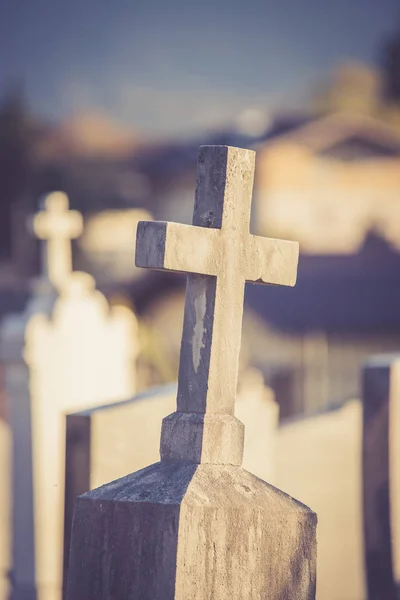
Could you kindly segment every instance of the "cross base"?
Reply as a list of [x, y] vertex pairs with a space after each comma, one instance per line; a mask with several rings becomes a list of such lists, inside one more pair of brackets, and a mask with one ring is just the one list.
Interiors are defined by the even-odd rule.
[[189, 460], [195, 463], [227, 464], [239, 466], [242, 464], [244, 443], [244, 424], [231, 414], [185, 413], [175, 412], [163, 419], [162, 427], [160, 453], [162, 460], [178, 459]]
[[69, 570], [68, 600], [98, 600], [102, 598], [153, 600], [191, 600], [197, 598], [225, 600], [283, 600], [309, 600], [315, 597], [316, 553], [316, 516], [310, 509], [239, 467], [204, 464], [198, 466], [192, 462], [170, 460], [157, 463], [81, 496], [76, 502]]

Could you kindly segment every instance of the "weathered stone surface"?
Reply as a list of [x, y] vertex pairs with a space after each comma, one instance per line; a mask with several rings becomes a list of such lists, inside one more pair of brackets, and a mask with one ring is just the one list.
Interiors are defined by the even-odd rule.
[[77, 501], [74, 524], [74, 541], [70, 561], [74, 577], [69, 579], [68, 598], [76, 600], [92, 600], [136, 598], [143, 600], [186, 600], [190, 598], [248, 600], [287, 598], [294, 600], [310, 600], [315, 597], [315, 537], [316, 517], [308, 508], [240, 468], [228, 466], [200, 465], [183, 461], [163, 461], [85, 495]]
[[[183, 430], [181, 413], [233, 414], [237, 383], [245, 282], [294, 286], [296, 279], [299, 248], [298, 243], [257, 237], [249, 233], [255, 155], [253, 151], [221, 146], [204, 146], [199, 149], [196, 194], [192, 226], [173, 223], [145, 222], [139, 223], [137, 233], [136, 266], [184, 272], [188, 273], [178, 383], [177, 412], [163, 423], [161, 449], [172, 448], [176, 441], [168, 439], [177, 426], [180, 433], [180, 456], [193, 456], [193, 440], [199, 439], [199, 420], [194, 416]], [[232, 418], [230, 424], [233, 453], [243, 442], [243, 433]], [[211, 419], [202, 423], [202, 436], [214, 437], [213, 431], [207, 433], [209, 427], [219, 430]], [[226, 462], [226, 457], [212, 455], [207, 450], [207, 461]], [[196, 441], [198, 461], [206, 460], [206, 454]], [[176, 450], [171, 454], [167, 451], [168, 456], [177, 456]], [[232, 458], [232, 464], [237, 464], [237, 458]]]
[[[152, 389], [140, 394], [129, 400], [94, 408], [67, 416], [66, 471], [64, 546], [64, 574], [68, 566], [73, 506], [77, 496], [135, 470], [139, 470], [158, 460], [162, 418], [173, 410], [176, 399], [176, 384]], [[276, 435], [278, 408], [269, 389], [265, 387], [261, 375], [253, 373], [242, 374], [239, 397], [235, 409], [246, 427], [245, 449], [243, 460], [244, 468], [267, 480], [274, 472], [274, 443]]]
[[161, 459], [187, 459], [199, 463], [242, 465], [244, 442], [244, 424], [232, 415], [221, 414], [181, 413], [176, 412], [164, 418], [163, 423], [163, 433], [160, 452]]
[[66, 439], [65, 523], [64, 530], [64, 580], [66, 581], [70, 546], [73, 505], [77, 496], [117, 478], [124, 476], [134, 470], [138, 470], [158, 460], [159, 456], [159, 444], [162, 418], [174, 408], [176, 397], [176, 385], [170, 385], [149, 390], [136, 396], [129, 400], [114, 403], [110, 405], [100, 405], [85, 411], [67, 416]]
[[143, 600], [229, 599], [310, 600], [315, 597], [315, 541], [316, 515], [309, 509], [240, 468], [243, 451], [243, 427], [233, 415], [237, 381], [245, 281], [291, 285], [295, 283], [298, 253], [298, 244], [257, 238], [249, 234], [250, 211], [254, 164], [254, 152], [226, 147], [202, 147], [199, 152], [196, 200], [192, 227], [175, 224], [146, 223], [138, 225], [136, 265], [183, 271], [188, 273], [178, 386], [177, 411], [163, 420], [161, 439], [161, 462], [87, 494], [77, 501], [70, 557], [68, 600], [114, 599], [137, 598]]
[[143, 222], [138, 224], [136, 262], [137, 266], [164, 269], [188, 273], [178, 392], [178, 412], [198, 412], [200, 408], [206, 412], [234, 413], [242, 321], [244, 286], [245, 281], [259, 283], [294, 286], [296, 279], [299, 248], [297, 243], [257, 237], [249, 233], [255, 153], [249, 150], [219, 146], [203, 146], [199, 152], [196, 195], [192, 226], [175, 223]]

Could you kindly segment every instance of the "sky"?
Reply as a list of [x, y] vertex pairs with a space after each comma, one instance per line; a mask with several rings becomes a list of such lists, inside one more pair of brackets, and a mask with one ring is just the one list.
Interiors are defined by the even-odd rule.
[[23, 81], [27, 98], [33, 110], [46, 118], [58, 119], [91, 109], [99, 110], [145, 136], [184, 134], [219, 124], [246, 109], [271, 109], [288, 104], [300, 104], [311, 88], [325, 78], [334, 66], [350, 59], [370, 63], [376, 63], [382, 41], [400, 22], [400, 0], [83, 0], [0, 0], [0, 94], [10, 82]]

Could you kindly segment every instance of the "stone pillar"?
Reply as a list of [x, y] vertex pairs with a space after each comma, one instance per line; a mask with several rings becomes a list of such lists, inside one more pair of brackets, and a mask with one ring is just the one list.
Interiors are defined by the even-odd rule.
[[396, 463], [395, 458], [400, 452], [399, 426], [400, 420], [400, 355], [384, 355], [371, 358], [364, 366], [363, 375], [363, 508], [365, 551], [365, 563], [368, 600], [396, 600], [398, 595], [396, 579], [399, 575], [400, 548], [395, 546], [399, 537], [400, 523], [397, 519], [400, 496], [400, 474], [393, 468]]
[[31, 409], [29, 387], [29, 369], [23, 357], [24, 345], [24, 329], [22, 319], [10, 315], [3, 324], [0, 339], [0, 353], [4, 368], [4, 383], [9, 405], [9, 414], [12, 442], [10, 460], [9, 480], [1, 482], [7, 486], [10, 503], [10, 512], [7, 523], [1, 523], [1, 536], [6, 542], [6, 551], [9, 556], [10, 566], [9, 595], [8, 600], [36, 600], [35, 553], [33, 501], [32, 444]]
[[315, 596], [316, 548], [316, 515], [307, 507], [241, 468], [245, 428], [234, 415], [244, 289], [245, 281], [293, 285], [296, 275], [298, 248], [296, 244], [250, 236], [249, 231], [254, 152], [224, 147], [202, 147], [199, 153], [196, 200], [192, 227], [171, 223], [142, 223], [138, 226], [136, 265], [188, 272], [177, 398], [177, 411], [164, 419], [161, 433], [160, 462], [83, 495], [76, 501], [69, 565], [68, 600], [126, 600], [190, 600], [194, 598], [214, 600], [312, 600]]

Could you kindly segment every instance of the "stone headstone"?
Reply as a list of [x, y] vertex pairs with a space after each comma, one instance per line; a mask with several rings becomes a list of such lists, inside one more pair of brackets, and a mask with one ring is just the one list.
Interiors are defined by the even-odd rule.
[[12, 573], [13, 599], [57, 600], [61, 597], [64, 508], [65, 451], [65, 413], [126, 398], [135, 392], [135, 361], [138, 350], [136, 317], [125, 307], [110, 307], [102, 294], [96, 290], [93, 278], [86, 273], [72, 272], [70, 238], [78, 234], [81, 220], [77, 213], [70, 214], [65, 196], [56, 193], [44, 202], [45, 209], [33, 219], [33, 229], [40, 238], [49, 240], [45, 254], [44, 277], [38, 283], [24, 314], [7, 318], [2, 329], [2, 350], [13, 440], [12, 544], [13, 548]]
[[2, 477], [2, 484], [6, 490], [9, 502], [2, 516], [1, 530], [6, 533], [5, 538], [7, 558], [10, 567], [5, 585], [10, 588], [10, 598], [18, 600], [27, 598], [36, 600], [35, 585], [35, 544], [34, 537], [33, 492], [32, 425], [29, 386], [29, 370], [23, 356], [23, 343], [25, 326], [30, 314], [29, 309], [37, 310], [42, 302], [43, 310], [51, 303], [52, 296], [47, 286], [38, 285], [25, 315], [10, 316], [2, 323], [0, 341], [1, 358], [4, 370], [4, 386], [8, 408], [11, 446], [9, 450], [10, 463], [7, 472], [7, 480], [3, 479], [5, 473], [1, 473]]
[[76, 502], [72, 535], [68, 583], [68, 600], [96, 600], [101, 597], [182, 600], [187, 598], [250, 599], [312, 599], [315, 594], [315, 515], [306, 507], [241, 468], [244, 438], [243, 425], [234, 416], [245, 281], [291, 285], [295, 283], [298, 254], [297, 244], [259, 238], [249, 234], [249, 227], [255, 153], [230, 147], [210, 146], [200, 148], [193, 226], [171, 223], [139, 223], [137, 237], [136, 264], [140, 266], [186, 272], [188, 276], [177, 395], [177, 411], [163, 420], [160, 447], [161, 461], [82, 496]]
[[340, 406], [286, 423], [278, 430], [275, 455], [276, 459], [273, 483], [288, 493], [300, 497], [318, 512], [318, 525], [317, 596], [324, 600], [356, 600], [392, 598], [396, 583], [400, 580], [400, 357], [379, 357], [368, 362], [364, 370], [363, 399], [349, 401]]
[[273, 484], [289, 494], [300, 498], [318, 513], [317, 598], [324, 600], [365, 600], [362, 519], [362, 463], [361, 450], [362, 428], [362, 409], [360, 400], [353, 400], [334, 410], [326, 410], [307, 417], [298, 418], [281, 425], [277, 434], [275, 452], [275, 470], [272, 480]]
[[156, 461], [159, 454], [159, 443], [162, 419], [174, 408], [176, 396], [176, 384], [151, 389], [135, 396], [131, 399], [92, 408], [78, 413], [67, 415], [66, 448], [65, 526], [64, 551], [64, 581], [67, 570], [73, 509], [74, 502], [77, 496], [117, 478], [128, 474], [134, 469], [141, 469]]
[[368, 600], [397, 600], [400, 587], [400, 360], [400, 355], [383, 355], [374, 357], [365, 364], [363, 374], [363, 519], [365, 546], [364, 551], [365, 561], [367, 594]]

